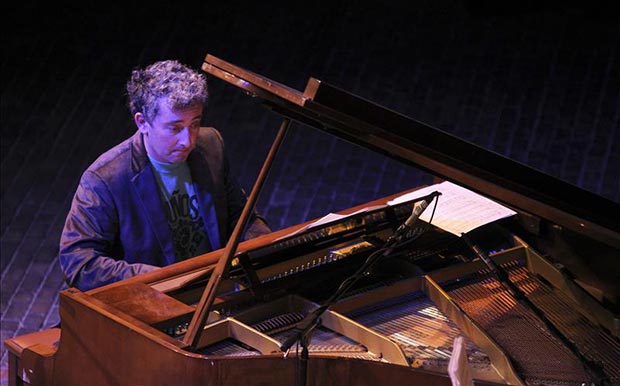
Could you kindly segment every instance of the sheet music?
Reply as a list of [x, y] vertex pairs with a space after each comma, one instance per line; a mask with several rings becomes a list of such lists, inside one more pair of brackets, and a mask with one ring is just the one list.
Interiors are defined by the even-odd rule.
[[[438, 197], [439, 201], [431, 224], [460, 237], [462, 233], [466, 233], [488, 223], [514, 215], [516, 212], [493, 201], [467, 189], [447, 181], [406, 194], [388, 202], [388, 205], [394, 205], [425, 196], [435, 191], [443, 193]], [[435, 204], [434, 200], [419, 218], [424, 221], [429, 222]]]
[[[467, 189], [446, 181], [441, 183], [417, 190], [401, 196], [387, 203], [389, 205], [395, 205], [422, 197], [436, 191], [442, 192], [432, 221], [433, 225], [460, 237], [462, 233], [466, 233], [481, 226], [506, 217], [516, 214], [516, 212], [478, 194]], [[364, 208], [348, 215], [330, 213], [316, 221], [296, 231], [278, 238], [282, 239], [321, 225], [333, 222], [381, 207], [375, 206]], [[434, 200], [419, 218], [424, 221], [429, 222], [435, 202]]]

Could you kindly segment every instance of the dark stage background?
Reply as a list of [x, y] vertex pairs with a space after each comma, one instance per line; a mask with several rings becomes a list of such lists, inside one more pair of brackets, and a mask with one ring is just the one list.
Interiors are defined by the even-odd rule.
[[[620, 202], [620, 27], [614, 8], [595, 1], [542, 2], [508, 0], [498, 9], [493, 1], [437, 0], [403, 2], [363, 2], [335, 0], [300, 6], [282, 3], [233, 1], [141, 6], [135, 2], [116, 8], [102, 4], [58, 5], [51, 10], [26, 2], [3, 8], [1, 191], [1, 339], [34, 331], [57, 322], [57, 293], [63, 281], [56, 259], [58, 238], [80, 174], [99, 154], [135, 131], [125, 106], [123, 86], [132, 68], [163, 59], [178, 59], [198, 69], [207, 52], [302, 91], [308, 78], [313, 76], [610, 199]], [[293, 125], [257, 205], [275, 230], [431, 181], [428, 176], [414, 169], [306, 127]], [[206, 123], [218, 127], [226, 139], [233, 168], [243, 186], [250, 190], [281, 120], [235, 88], [213, 78]], [[1, 347], [2, 384], [6, 383], [7, 352]]]

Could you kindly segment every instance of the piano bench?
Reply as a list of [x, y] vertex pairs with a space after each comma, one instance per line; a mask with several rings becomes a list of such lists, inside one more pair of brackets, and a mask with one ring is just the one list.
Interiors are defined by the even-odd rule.
[[[47, 330], [39, 331], [24, 335], [5, 340], [4, 343], [8, 350], [9, 362], [9, 386], [20, 386], [28, 384], [32, 375], [32, 368], [25, 369], [23, 365], [23, 354], [25, 349], [32, 349], [40, 353], [43, 353], [50, 357], [55, 353], [60, 338], [61, 328], [53, 328]], [[45, 365], [40, 370], [45, 371]], [[36, 365], [37, 370], [40, 367]]]

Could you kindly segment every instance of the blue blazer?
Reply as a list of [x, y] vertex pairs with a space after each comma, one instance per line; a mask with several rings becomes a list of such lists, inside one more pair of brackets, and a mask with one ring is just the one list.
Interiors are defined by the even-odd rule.
[[[133, 136], [101, 155], [83, 174], [71, 205], [61, 237], [59, 249], [59, 260], [68, 285], [84, 291], [155, 269], [176, 262], [171, 233], [158, 191], [158, 187], [153, 170], [146, 153], [142, 136], [138, 130]], [[202, 127], [199, 132], [196, 147], [190, 154], [187, 161], [212, 249], [218, 249], [225, 245], [247, 201], [247, 197], [230, 173], [222, 137], [215, 129]], [[249, 221], [244, 238], [248, 239], [271, 231], [260, 216], [253, 214]]]

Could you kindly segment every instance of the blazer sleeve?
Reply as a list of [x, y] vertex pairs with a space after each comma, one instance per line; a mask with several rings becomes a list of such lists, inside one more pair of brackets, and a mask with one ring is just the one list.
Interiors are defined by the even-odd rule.
[[59, 246], [59, 261], [66, 281], [68, 285], [84, 291], [156, 269], [159, 267], [140, 263], [130, 263], [111, 256], [119, 256], [119, 246], [118, 237], [119, 227], [118, 216], [112, 195], [104, 182], [93, 172], [87, 170], [82, 177], [73, 199], [71, 207], [66, 219]]

